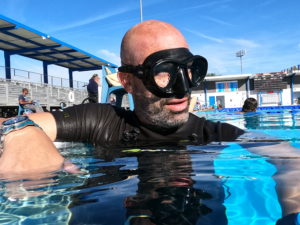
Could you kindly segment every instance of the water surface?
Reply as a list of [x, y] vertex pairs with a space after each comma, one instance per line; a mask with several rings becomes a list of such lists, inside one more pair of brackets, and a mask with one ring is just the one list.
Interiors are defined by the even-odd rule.
[[[276, 188], [277, 170], [268, 155], [261, 155], [247, 149], [247, 143], [263, 147], [269, 144], [265, 136], [274, 142], [285, 143], [299, 149], [299, 113], [287, 111], [273, 112], [251, 114], [233, 113], [218, 113], [200, 112], [198, 116], [205, 116], [211, 120], [228, 122], [241, 128], [256, 132], [239, 141], [230, 143], [212, 143], [206, 146], [197, 146], [184, 144], [173, 146], [150, 146], [142, 148], [126, 149], [98, 148], [89, 145], [79, 144], [60, 144], [59, 148], [63, 155], [84, 170], [85, 174], [72, 174], [62, 171], [58, 171], [40, 179], [34, 180], [1, 181], [0, 200], [0, 224], [149, 224], [193, 224], [202, 225], [206, 224], [273, 225], [281, 217], [282, 209]], [[277, 163], [286, 160], [297, 162], [297, 157], [288, 160], [283, 154], [276, 157]], [[288, 168], [287, 172], [293, 172], [293, 168]]]

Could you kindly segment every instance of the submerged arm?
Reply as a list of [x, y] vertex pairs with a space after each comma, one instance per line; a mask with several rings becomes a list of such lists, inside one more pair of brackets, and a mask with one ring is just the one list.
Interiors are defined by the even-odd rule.
[[293, 213], [297, 213], [300, 212], [300, 150], [292, 146], [287, 142], [268, 142], [264, 143], [261, 142], [257, 143], [246, 143], [241, 145], [253, 153], [268, 157], [268, 161], [276, 166], [277, 172], [272, 176], [276, 182], [276, 189], [278, 196], [279, 201], [281, 205], [283, 217]]
[[37, 113], [29, 115], [31, 119], [43, 129], [33, 126], [29, 126], [17, 131], [13, 131], [5, 136], [4, 143], [4, 149], [0, 159], [0, 175], [3, 177], [9, 177], [14, 176], [17, 174], [41, 173], [56, 170], [62, 167], [64, 160], [52, 142], [56, 137], [56, 124], [53, 116], [49, 113]]
[[[29, 173], [33, 171], [39, 171], [44, 172], [60, 169], [64, 161], [64, 159], [57, 150], [53, 143], [54, 140], [83, 142], [93, 143], [99, 140], [96, 138], [104, 136], [102, 140], [110, 136], [108, 135], [105, 129], [115, 117], [111, 116], [115, 110], [109, 105], [105, 105], [101, 107], [96, 104], [85, 104], [67, 108], [63, 112], [45, 113], [34, 113], [29, 116], [33, 121], [39, 125], [42, 129], [32, 126], [26, 127], [20, 130], [9, 133], [5, 138], [4, 152], [0, 159], [0, 174], [11, 173], [20, 173], [22, 172]], [[67, 171], [70, 167], [74, 171], [73, 165], [67, 165]]]

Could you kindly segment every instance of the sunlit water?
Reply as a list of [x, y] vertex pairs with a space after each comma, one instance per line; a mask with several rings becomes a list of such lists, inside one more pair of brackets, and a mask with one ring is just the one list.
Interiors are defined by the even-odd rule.
[[[234, 143], [215, 143], [205, 146], [184, 145], [180, 146], [160, 146], [130, 149], [103, 149], [81, 144], [60, 144], [60, 150], [63, 155], [81, 168], [86, 173], [82, 174], [72, 174], [62, 171], [51, 174], [46, 178], [34, 180], [1, 181], [0, 200], [0, 224], [104, 224], [109, 225], [126, 224], [195, 224], [202, 225], [206, 224], [219, 225], [225, 224], [238, 225], [274, 225], [281, 216], [282, 211], [276, 191], [276, 183], [272, 176], [277, 172], [275, 166], [268, 161], [268, 156], [264, 156], [248, 151], [246, 147], [238, 141]], [[264, 146], [265, 142], [259, 141], [264, 139], [264, 134], [287, 141], [297, 149], [299, 145], [300, 112], [296, 111], [274, 111], [251, 114], [212, 112], [200, 112], [196, 115], [207, 117], [212, 120], [231, 123], [241, 128], [257, 132], [248, 141], [258, 141], [258, 145]], [[277, 160], [285, 160], [284, 155], [277, 157]]]

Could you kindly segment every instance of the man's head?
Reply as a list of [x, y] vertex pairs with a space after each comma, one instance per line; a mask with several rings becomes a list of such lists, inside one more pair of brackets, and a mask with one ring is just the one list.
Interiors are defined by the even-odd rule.
[[[135, 26], [126, 33], [122, 41], [121, 50], [121, 57], [122, 65], [136, 66], [158, 59], [160, 55], [169, 55], [169, 50], [180, 49], [185, 49], [183, 54], [181, 50], [180, 52], [174, 52], [179, 54], [180, 58], [184, 57], [188, 60], [193, 56], [188, 50], [188, 45], [182, 34], [173, 26], [164, 22], [153, 20], [149, 20]], [[132, 73], [127, 71], [125, 72], [119, 72], [119, 78], [126, 91], [132, 94], [135, 102], [135, 113], [142, 122], [161, 128], [174, 128], [183, 124], [187, 121], [189, 116], [188, 109], [190, 96], [189, 92], [185, 92], [185, 94], [180, 96], [165, 97], [159, 96], [159, 92], [152, 91], [149, 90], [149, 86], [145, 88], [145, 79], [144, 82]], [[162, 79], [158, 81], [164, 86], [164, 82], [168, 83], [170, 78]]]
[[96, 82], [98, 83], [100, 80], [100, 76], [99, 78], [98, 74], [92, 74], [94, 75], [90, 78], [92, 79]]
[[22, 93], [25, 97], [29, 92], [27, 88], [23, 88], [22, 91]]
[[254, 98], [247, 98], [244, 102], [244, 104], [242, 108], [242, 112], [256, 112], [256, 111], [258, 104], [257, 100]]

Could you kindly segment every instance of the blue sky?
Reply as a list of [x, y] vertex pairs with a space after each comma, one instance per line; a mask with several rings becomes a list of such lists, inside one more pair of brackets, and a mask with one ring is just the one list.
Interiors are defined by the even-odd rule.
[[[242, 49], [246, 49], [246, 54], [243, 58], [243, 73], [276, 72], [300, 63], [300, 0], [209, 0], [190, 0], [186, 1], [178, 0], [143, 0], [143, 20], [155, 19], [173, 23], [185, 36], [193, 53], [202, 55], [208, 59], [209, 65], [209, 72], [223, 75], [240, 74], [240, 62], [235, 53]], [[140, 22], [139, 0], [112, 0], [108, 1], [98, 0], [0, 0], [0, 14], [10, 18], [30, 27], [52, 36], [58, 39], [116, 64], [120, 65], [119, 51], [121, 39], [126, 31], [134, 25]], [[12, 67], [38, 72], [42, 72], [42, 64], [38, 61], [26, 59], [22, 57], [12, 56]], [[66, 69], [53, 66], [49, 70], [50, 75], [66, 77], [68, 73]], [[86, 81], [89, 77], [89, 73], [73, 75], [76, 80]], [[3, 55], [0, 51], [0, 65], [4, 65]]]

